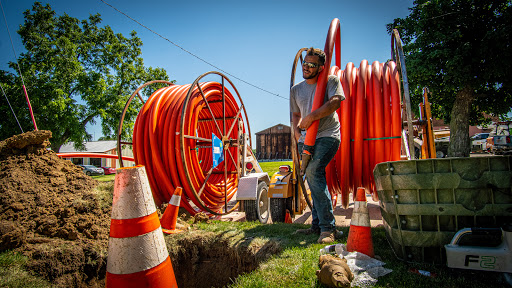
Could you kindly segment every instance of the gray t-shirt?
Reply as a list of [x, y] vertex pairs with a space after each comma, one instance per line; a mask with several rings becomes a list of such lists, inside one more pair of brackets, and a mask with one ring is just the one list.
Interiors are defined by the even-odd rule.
[[[291, 87], [290, 98], [290, 109], [291, 113], [300, 112], [302, 118], [311, 113], [315, 91], [317, 84], [307, 84], [305, 80]], [[320, 119], [318, 128], [317, 139], [323, 137], [330, 137], [340, 139], [340, 125], [337, 113], [333, 112], [332, 114]], [[333, 96], [337, 95], [341, 96], [341, 100], [345, 99], [344, 93], [339, 79], [334, 75], [329, 75], [328, 78], [324, 103]], [[303, 136], [298, 142], [303, 142]]]

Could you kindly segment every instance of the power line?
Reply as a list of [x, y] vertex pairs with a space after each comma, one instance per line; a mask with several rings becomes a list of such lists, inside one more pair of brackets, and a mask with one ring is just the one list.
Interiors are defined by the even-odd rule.
[[23, 129], [16, 116], [16, 114], [13, 109], [10, 103], [4, 90], [2, 85], [0, 85], [0, 87], [6, 100], [19, 126], [19, 129], [20, 127], [22, 133], [24, 133]]
[[24, 80], [18, 60], [14, 47], [13, 41], [11, 36], [10, 31], [5, 14], [2, 3], [0, 0], [0, 5], [4, 19], [8, 33], [10, 39], [11, 45], [16, 61], [16, 63], [18, 68], [20, 79], [21, 77], [23, 91], [25, 95], [28, 106], [29, 112], [30, 115], [36, 132], [38, 130], [37, 126], [28, 94], [24, 81]]
[[290, 100], [289, 99], [255, 85], [248, 82], [230, 73], [211, 63], [189, 51], [165, 37], [146, 26], [118, 9], [112, 5], [108, 3], [103, 0], [99, 0], [109, 6], [116, 11], [121, 14], [133, 21], [139, 25], [144, 28], [175, 46], [194, 57], [208, 65], [213, 67], [218, 70], [223, 72], [228, 75], [240, 81], [253, 87], [275, 96], [286, 100]]
[[10, 31], [5, 14], [2, 3], [0, 0], [0, 5], [5, 23], [6, 25], [7, 31], [10, 39], [12, 51], [13, 51], [18, 69], [20, 77], [21, 77], [23, 87], [25, 85], [24, 82], [23, 76], [21, 72], [21, 70], [16, 53], [15, 51], [13, 42]]

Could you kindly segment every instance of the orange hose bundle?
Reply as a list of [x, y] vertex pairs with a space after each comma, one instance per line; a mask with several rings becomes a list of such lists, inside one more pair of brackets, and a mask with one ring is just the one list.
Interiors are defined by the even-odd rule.
[[[319, 76], [314, 98], [313, 111], [321, 106], [324, 99], [327, 74], [337, 76], [340, 80], [346, 97], [336, 112], [340, 120], [341, 143], [336, 155], [326, 168], [326, 178], [329, 191], [334, 200], [337, 193], [341, 195], [343, 208], [348, 208], [349, 193], [353, 193], [354, 198], [358, 187], [363, 187], [377, 199], [373, 176], [373, 170], [376, 164], [387, 161], [396, 161], [401, 159], [401, 136], [402, 124], [401, 115], [400, 78], [398, 69], [394, 62], [380, 63], [376, 61], [369, 65], [367, 60], [361, 61], [359, 68], [355, 68], [353, 63], [348, 63], [343, 71], [340, 67], [340, 27], [339, 20], [335, 18], [331, 23], [327, 36], [324, 51], [326, 55], [325, 65], [331, 68], [322, 70]], [[305, 146], [314, 146], [319, 121], [315, 121], [307, 131]], [[330, 67], [332, 58], [335, 51], [336, 65]]]
[[[239, 139], [239, 133], [244, 133], [244, 125], [239, 125], [241, 109], [232, 95], [223, 85], [215, 82], [205, 82], [197, 85], [189, 92], [192, 85], [174, 85], [157, 90], [150, 97], [137, 116], [133, 134], [133, 147], [135, 163], [145, 165], [154, 197], [157, 204], [170, 201], [176, 187], [182, 187], [184, 196], [181, 201], [181, 206], [187, 209], [192, 215], [205, 210], [215, 214], [220, 211], [236, 192], [238, 184], [239, 145], [229, 145], [224, 151], [224, 161], [214, 168], [212, 166], [212, 133], [220, 139], [224, 136], [230, 139]], [[187, 93], [191, 93], [187, 101]]]
[[[340, 43], [340, 21], [336, 18], [331, 22], [327, 36], [324, 51], [326, 55], [325, 65], [330, 69], [325, 69], [319, 74], [317, 86], [314, 97], [313, 110], [318, 109], [324, 102], [327, 75], [334, 75], [339, 78], [346, 98], [341, 103], [340, 107], [336, 112], [340, 121], [341, 143], [336, 155], [326, 168], [326, 175], [327, 185], [333, 200], [337, 198], [336, 194], [341, 194], [342, 206], [347, 209], [349, 201], [349, 193], [353, 193], [354, 198], [358, 187], [363, 187], [377, 199], [373, 176], [373, 170], [376, 164], [387, 161], [396, 161], [401, 159], [401, 150], [402, 112], [400, 90], [400, 75], [396, 64], [392, 61], [385, 63], [373, 62], [370, 66], [367, 60], [361, 61], [359, 68], [355, 68], [353, 63], [348, 63], [343, 71], [339, 66], [341, 54]], [[314, 146], [319, 122], [315, 121], [308, 129], [306, 135], [304, 153], [309, 153], [306, 148]], [[335, 51], [336, 66], [330, 66], [333, 55]], [[305, 51], [305, 47], [298, 52]]]
[[330, 69], [331, 74], [340, 78], [346, 99], [342, 103], [337, 111], [340, 121], [341, 142], [338, 152], [326, 169], [327, 174], [328, 188], [331, 194], [338, 193], [342, 195], [342, 207], [348, 207], [349, 193], [355, 194], [358, 187], [363, 187], [377, 199], [373, 176], [373, 169], [377, 163], [400, 160], [401, 144], [401, 112], [399, 75], [395, 63], [391, 61], [383, 64], [376, 61], [369, 65], [367, 61], [362, 60], [359, 68], [355, 68], [353, 63], [347, 63], [345, 70]]

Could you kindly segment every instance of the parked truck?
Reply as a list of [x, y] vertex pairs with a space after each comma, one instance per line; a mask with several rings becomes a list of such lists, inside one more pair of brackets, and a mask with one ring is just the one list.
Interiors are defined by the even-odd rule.
[[487, 139], [486, 147], [487, 151], [493, 154], [499, 155], [506, 154], [512, 154], [512, 144], [510, 132], [512, 128], [512, 121], [505, 121], [503, 122], [497, 122], [493, 131], [492, 131]]
[[510, 132], [512, 129], [512, 121], [506, 121], [502, 122], [497, 122], [495, 130], [487, 140], [487, 150], [492, 153], [500, 155], [501, 154], [508, 154], [512, 153], [512, 141]]

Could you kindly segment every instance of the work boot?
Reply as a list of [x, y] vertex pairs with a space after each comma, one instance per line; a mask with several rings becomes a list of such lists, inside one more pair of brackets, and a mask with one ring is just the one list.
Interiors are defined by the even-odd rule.
[[319, 235], [320, 233], [320, 228], [316, 228], [310, 227], [311, 228], [303, 229], [299, 229], [294, 232], [294, 234], [301, 234], [308, 235], [315, 234]]
[[343, 236], [343, 231], [340, 231], [336, 229], [334, 230], [335, 234], [335, 239], [341, 239]]
[[334, 242], [336, 237], [337, 231], [333, 230], [334, 231], [329, 231], [321, 232], [317, 242], [321, 244], [328, 244]]

